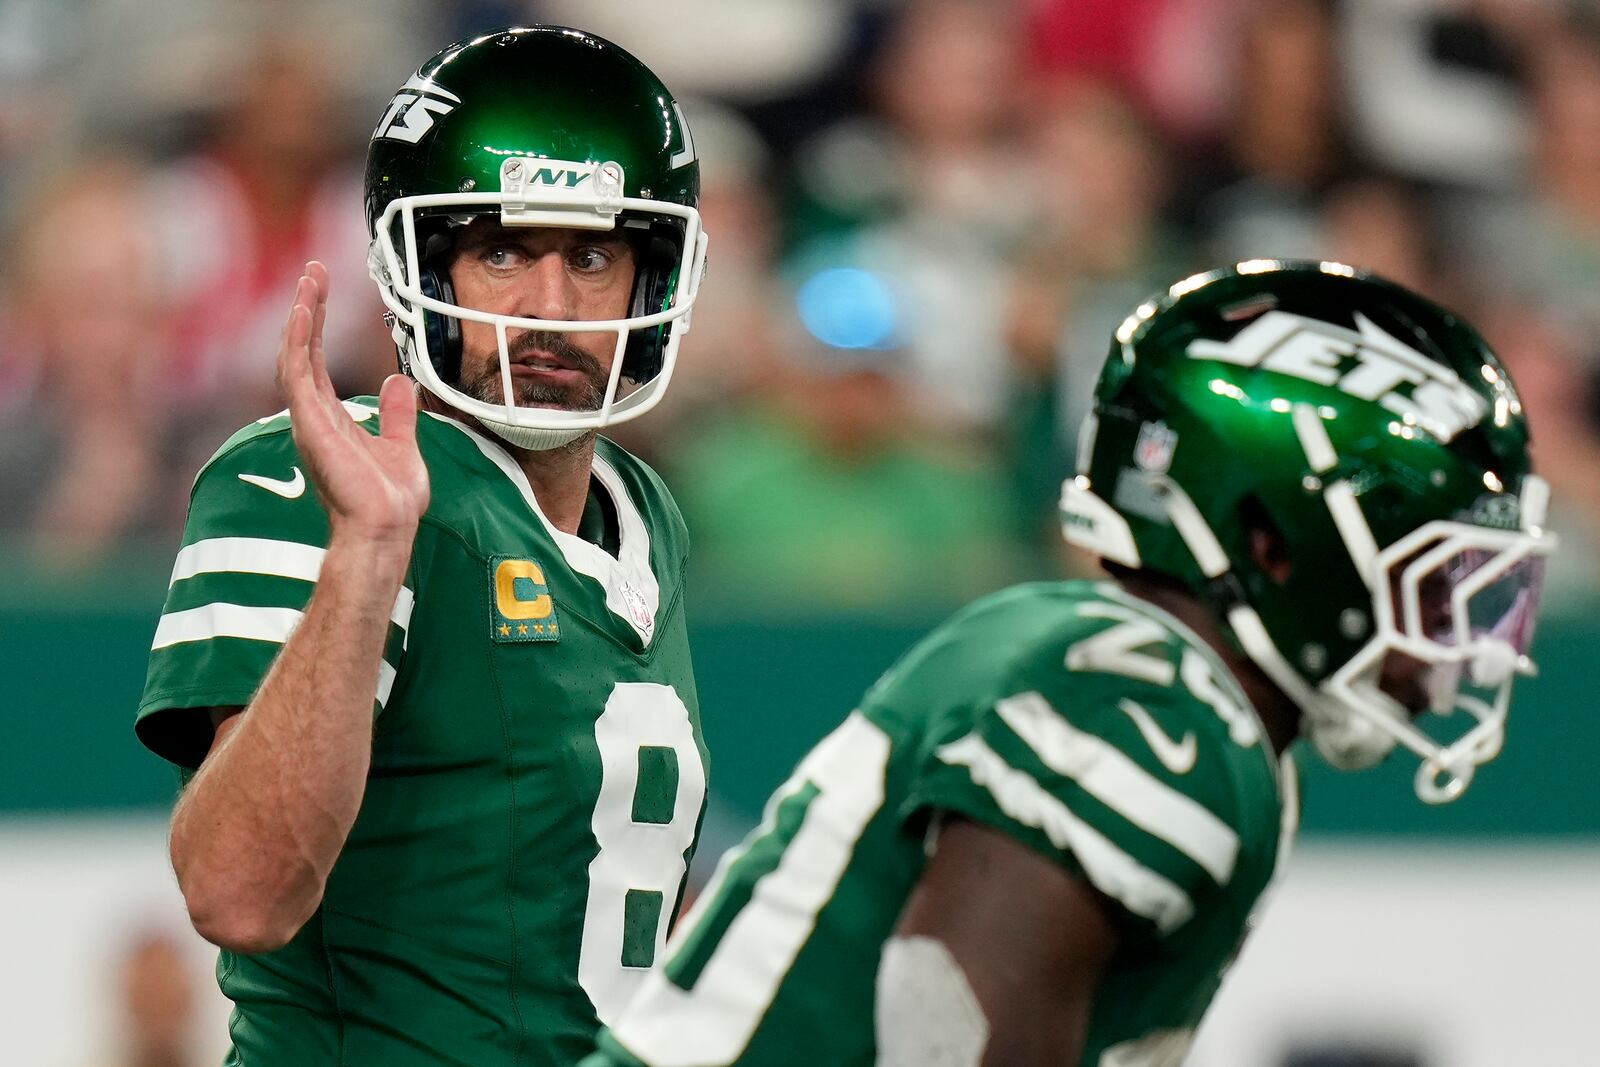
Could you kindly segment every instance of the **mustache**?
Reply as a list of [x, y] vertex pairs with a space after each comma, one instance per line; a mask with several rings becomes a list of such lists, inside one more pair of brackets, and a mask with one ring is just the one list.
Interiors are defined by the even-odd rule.
[[537, 353], [549, 355], [596, 379], [602, 375], [600, 363], [588, 352], [578, 347], [569, 340], [566, 334], [552, 331], [529, 331], [512, 339], [508, 339], [507, 351], [509, 359], [514, 362], [521, 357]]
[[[551, 406], [573, 410], [596, 410], [601, 407], [607, 383], [607, 376], [598, 360], [590, 353], [578, 347], [562, 331], [530, 331], [507, 337], [507, 362], [515, 363], [535, 354], [553, 357], [564, 366], [579, 371], [586, 380], [582, 385], [561, 386], [547, 383], [523, 382], [514, 384], [513, 403], [525, 406]], [[505, 403], [499, 352], [484, 353], [488, 358], [474, 366], [463, 367], [458, 379], [458, 388], [475, 399], [494, 404]]]

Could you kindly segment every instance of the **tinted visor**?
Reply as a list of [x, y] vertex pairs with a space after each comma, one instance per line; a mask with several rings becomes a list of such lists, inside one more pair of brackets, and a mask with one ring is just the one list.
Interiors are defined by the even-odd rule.
[[1527, 652], [1532, 640], [1545, 571], [1544, 555], [1522, 555], [1513, 550], [1464, 549], [1448, 557], [1417, 579], [1418, 615], [1424, 637], [1452, 648], [1489, 639], [1508, 645], [1520, 655]]

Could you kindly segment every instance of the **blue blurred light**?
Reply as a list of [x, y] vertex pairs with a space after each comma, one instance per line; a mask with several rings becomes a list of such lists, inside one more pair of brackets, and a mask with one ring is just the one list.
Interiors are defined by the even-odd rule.
[[886, 349], [897, 345], [897, 316], [894, 298], [887, 284], [878, 275], [856, 268], [830, 268], [818, 272], [801, 285], [796, 294], [796, 306], [803, 324], [818, 340], [832, 347], [846, 349]]

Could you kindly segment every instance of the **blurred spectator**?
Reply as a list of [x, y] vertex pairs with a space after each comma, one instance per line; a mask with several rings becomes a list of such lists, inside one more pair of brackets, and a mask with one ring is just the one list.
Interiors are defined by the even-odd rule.
[[1600, 366], [1600, 17], [1574, 17], [1564, 24], [1564, 32], [1546, 37], [1534, 54], [1534, 177], [1525, 210], [1487, 240], [1475, 259], [1486, 288], [1515, 293], [1561, 317], [1577, 333], [1578, 353], [1593, 371]]
[[[1349, 96], [1353, 138], [1375, 165], [1429, 189], [1430, 208], [1439, 222], [1440, 253], [1465, 278], [1484, 288], [1532, 292], [1540, 287], [1534, 279], [1549, 267], [1548, 246], [1561, 240], [1541, 236], [1541, 207], [1529, 202], [1530, 180], [1548, 153], [1549, 125], [1531, 91], [1571, 48], [1564, 10], [1580, 7], [1569, 0], [1352, 0], [1342, 11], [1343, 80]], [[1583, 88], [1558, 75], [1556, 90]]]
[[1146, 50], [1158, 24], [1173, 0], [1101, 0], [1097, 3], [1067, 0], [1032, 0], [1026, 5], [1031, 58], [1039, 69], [1058, 75], [1063, 74], [1112, 82], [1126, 92], [1136, 91], [1146, 59]]
[[1045, 544], [1060, 540], [1053, 529], [1058, 485], [1070, 469], [1078, 428], [1092, 404], [1094, 386], [1113, 330], [1133, 306], [1188, 271], [1186, 251], [1163, 226], [1161, 215], [1168, 189], [1165, 161], [1152, 129], [1125, 95], [1105, 82], [1069, 80], [1037, 87], [1030, 103], [1029, 147], [1039, 215], [1030, 239], [1016, 256], [1006, 338], [1015, 358], [1018, 387], [1010, 425], [1018, 495], [1038, 517]]
[[845, 0], [680, 0], [672, 4], [642, 5], [631, 0], [537, 0], [531, 5], [541, 21], [584, 27], [632, 51], [672, 86], [676, 95], [711, 95], [732, 103], [749, 104], [791, 91], [826, 67], [844, 45], [852, 3]]
[[63, 69], [81, 41], [81, 21], [62, 5], [45, 0], [10, 0], [0, 5], [0, 90], [7, 104], [0, 112], [0, 224], [8, 221], [17, 196], [22, 192], [41, 153], [39, 149], [67, 111], [67, 99], [60, 86]]
[[907, 414], [935, 436], [985, 439], [996, 431], [1003, 417], [1011, 373], [1004, 346], [1005, 258], [977, 231], [946, 225], [927, 215], [875, 226], [839, 242], [819, 242], [791, 259], [786, 270], [798, 290], [819, 277], [859, 276], [874, 279], [888, 297], [894, 343], [904, 351], [890, 369], [907, 395]]
[[894, 369], [908, 393], [912, 414], [946, 434], [981, 435], [993, 432], [1002, 416], [1010, 374], [1002, 341], [1005, 255], [1030, 222], [1027, 178], [1013, 132], [1020, 36], [1009, 5], [966, 0], [916, 0], [905, 6], [873, 73], [877, 114], [827, 130], [799, 159], [799, 181], [823, 212], [862, 227], [847, 236], [815, 240], [792, 258], [788, 267], [799, 283], [821, 271], [854, 267], [884, 280], [896, 304], [896, 344], [904, 353]]
[[801, 150], [795, 163], [807, 233], [912, 215], [929, 215], [948, 227], [999, 229], [1003, 238], [1023, 224], [1015, 154], [1011, 138], [1016, 78], [1020, 68], [1021, 38], [1012, 0], [907, 0], [890, 29], [867, 79], [871, 110], [828, 129]]
[[287, 43], [287, 50], [329, 57], [321, 80], [332, 84], [337, 103], [314, 116], [313, 132], [359, 155], [362, 137], [372, 128], [392, 89], [391, 80], [414, 68], [430, 54], [442, 28], [444, 6], [433, 0], [269, 0], [149, 0], [139, 3], [85, 0], [65, 5], [43, 0], [63, 12], [82, 45], [58, 87], [67, 98], [62, 127], [51, 133], [69, 151], [107, 145], [168, 157], [193, 143], [197, 125], [205, 124], [234, 97], [242, 77], [248, 77], [262, 46], [271, 42]]
[[831, 609], [908, 607], [923, 611], [928, 601], [953, 602], [1002, 584], [1008, 564], [1009, 502], [997, 473], [978, 457], [957, 452], [920, 433], [905, 416], [911, 402], [894, 374], [897, 352], [862, 348], [852, 350], [812, 346], [744, 410], [732, 412], [684, 442], [673, 466], [674, 485], [695, 539], [695, 556], [711, 588], [734, 589], [745, 603], [779, 609], [803, 605]]
[[1438, 272], [1437, 242], [1421, 199], [1401, 182], [1370, 176], [1345, 181], [1331, 189], [1326, 196], [1322, 221], [1324, 257], [1374, 272], [1441, 302], [1453, 303]]
[[152, 399], [160, 368], [160, 305], [152, 285], [157, 253], [140, 221], [139, 169], [116, 158], [81, 159], [70, 171], [49, 179], [21, 212], [13, 238], [7, 242], [7, 327], [0, 359], [0, 524], [33, 546], [41, 557], [63, 566], [91, 560], [129, 532], [148, 532], [159, 519], [159, 425]]
[[133, 942], [121, 963], [118, 984], [122, 1028], [114, 1055], [104, 1062], [104, 1067], [190, 1067], [200, 1062], [194, 1051], [198, 1015], [194, 975], [190, 972], [186, 955], [173, 940], [163, 933], [151, 933]]
[[1503, 189], [1521, 182], [1527, 155], [1529, 126], [1518, 43], [1529, 19], [1548, 17], [1552, 4], [1531, 0], [1345, 0], [1341, 10], [1342, 82], [1347, 91], [1354, 137], [1379, 166], [1414, 178], [1479, 189]]
[[979, 0], [915, 0], [907, 4], [875, 72], [875, 93], [881, 112], [898, 138], [904, 155], [898, 175], [906, 213], [938, 217], [946, 223], [978, 229], [996, 227], [1009, 234], [1022, 224], [1020, 203], [1008, 202], [1006, 193], [1015, 189], [1017, 156], [1011, 138], [1021, 40], [1012, 2], [986, 3]]
[[1514, 378], [1533, 434], [1533, 458], [1539, 472], [1552, 485], [1551, 526], [1562, 536], [1561, 550], [1551, 558], [1544, 594], [1554, 610], [1592, 603], [1600, 588], [1600, 461], [1600, 435], [1595, 424], [1595, 380], [1580, 351], [1577, 335], [1524, 303], [1503, 299], [1473, 310], [1475, 320]]
[[1254, 258], [1318, 258], [1321, 249], [1320, 212], [1322, 193], [1352, 167], [1337, 74], [1334, 23], [1327, 0], [1249, 0], [1243, 13], [1233, 95], [1233, 118], [1226, 134], [1222, 158], [1190, 175], [1190, 193], [1208, 257], [1219, 263]]
[[622, 424], [607, 433], [636, 454], [655, 462], [673, 446], [674, 438], [718, 406], [742, 401], [769, 376], [781, 347], [780, 334], [793, 334], [796, 328], [788, 301], [775, 275], [778, 208], [770, 191], [774, 179], [772, 159], [757, 132], [734, 111], [703, 100], [681, 101], [700, 158], [701, 192], [699, 208], [705, 233], [709, 235], [707, 278], [692, 314], [692, 329], [681, 346], [669, 392], [651, 417]]
[[1227, 64], [1217, 60], [1230, 52], [1240, 0], [1028, 0], [1029, 56], [1036, 70], [1051, 77], [1067, 75], [1110, 82], [1137, 100], [1169, 134], [1184, 142], [1200, 142], [1214, 135], [1223, 120], [1228, 89]]
[[239, 425], [281, 408], [274, 381], [274, 360], [284, 309], [304, 262], [316, 258], [328, 264], [333, 292], [324, 336], [335, 382], [345, 393], [371, 392], [394, 363], [377, 298], [366, 276], [367, 236], [362, 218], [360, 176], [350, 162], [364, 146], [344, 136], [327, 53], [297, 36], [267, 37], [231, 81], [237, 92], [224, 99], [200, 148], [160, 169], [153, 180], [154, 227], [161, 252], [161, 277], [171, 309], [166, 398], [180, 426], [191, 471]]

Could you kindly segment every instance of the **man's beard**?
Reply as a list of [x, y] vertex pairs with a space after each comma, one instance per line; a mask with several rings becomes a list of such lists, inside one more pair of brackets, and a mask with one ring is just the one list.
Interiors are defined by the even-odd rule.
[[[533, 380], [512, 379], [514, 404], [519, 407], [541, 407], [580, 411], [600, 410], [609, 378], [596, 359], [589, 353], [571, 343], [562, 332], [528, 331], [508, 342], [508, 358], [513, 363], [523, 356], [536, 351], [555, 358], [584, 374], [585, 382], [569, 385]], [[475, 399], [497, 405], [505, 402], [500, 361], [496, 358], [475, 369], [463, 367], [458, 389]]]

